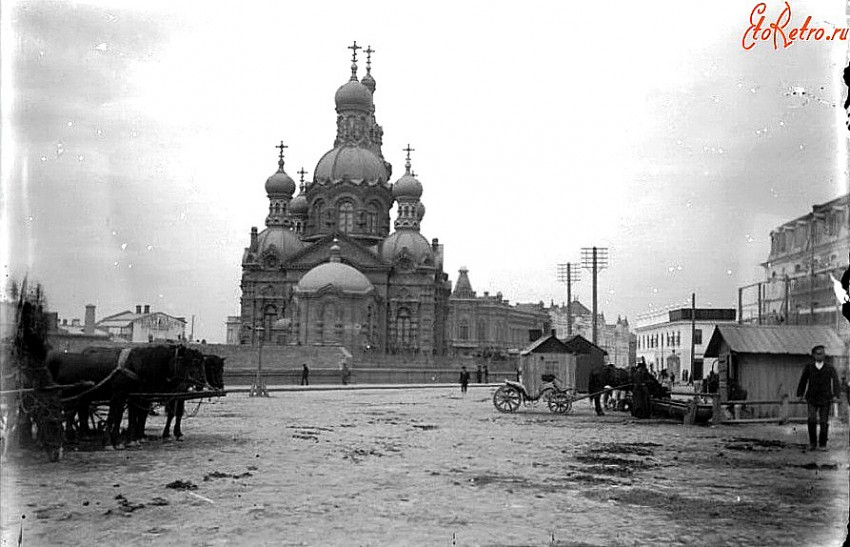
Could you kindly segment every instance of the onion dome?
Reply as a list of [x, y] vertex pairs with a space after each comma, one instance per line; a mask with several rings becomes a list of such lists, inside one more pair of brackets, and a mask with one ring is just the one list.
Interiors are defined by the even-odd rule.
[[374, 94], [376, 87], [376, 83], [374, 79], [371, 75], [371, 54], [377, 51], [371, 48], [370, 44], [365, 51], [367, 54], [366, 74], [361, 81], [362, 84], [369, 89], [372, 94]]
[[346, 178], [356, 183], [383, 184], [387, 182], [388, 177], [384, 162], [373, 152], [365, 148], [344, 145], [333, 149], [325, 154], [319, 161], [314, 172], [314, 181], [321, 182], [339, 182]]
[[342, 292], [360, 294], [366, 294], [374, 291], [374, 287], [365, 275], [353, 267], [339, 261], [339, 248], [335, 243], [331, 248], [331, 256], [329, 262], [316, 266], [305, 274], [296, 286], [296, 290], [300, 292], [315, 292], [325, 288], [333, 287]]
[[393, 197], [397, 199], [401, 198], [418, 199], [421, 197], [423, 191], [421, 183], [408, 170], [395, 184], [394, 182], [392, 189]]
[[339, 112], [346, 110], [362, 110], [366, 112], [371, 112], [373, 103], [372, 100], [372, 93], [370, 89], [355, 79], [349, 81], [338, 89], [335, 95], [336, 110]]
[[407, 254], [412, 257], [416, 264], [428, 263], [433, 264], [433, 254], [432, 247], [424, 236], [420, 232], [413, 230], [397, 230], [385, 239], [381, 248], [381, 256], [383, 260], [389, 263], [393, 263], [403, 254]]
[[299, 195], [294, 198], [290, 203], [290, 214], [294, 216], [306, 216], [308, 213], [308, 204], [305, 193], [302, 191]]
[[280, 150], [278, 165], [278, 170], [268, 178], [265, 184], [265, 188], [268, 195], [284, 195], [291, 197], [295, 190], [296, 186], [293, 180], [284, 170], [284, 160], [283, 151], [287, 146], [282, 142], [277, 146]]
[[292, 230], [282, 226], [270, 226], [258, 234], [257, 239], [257, 246], [256, 255], [262, 257], [270, 253], [275, 255], [277, 259], [284, 260], [304, 249], [304, 244]]

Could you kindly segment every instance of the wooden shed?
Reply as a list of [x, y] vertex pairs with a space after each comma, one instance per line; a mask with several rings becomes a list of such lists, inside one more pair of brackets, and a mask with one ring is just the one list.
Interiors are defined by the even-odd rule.
[[[847, 370], [847, 349], [841, 339], [832, 328], [824, 326], [765, 326], [730, 324], [722, 324], [715, 327], [705, 351], [705, 356], [718, 358], [719, 390], [721, 401], [741, 398], [733, 392], [733, 386], [737, 384], [746, 394], [746, 400], [757, 401], [780, 400], [786, 395], [795, 401], [797, 388], [805, 364], [810, 361], [812, 348], [818, 345], [824, 345], [828, 361], [837, 369], [839, 377]], [[779, 417], [780, 408], [778, 404], [751, 405], [750, 414], [756, 418]], [[807, 408], [803, 405], [791, 405], [791, 416], [805, 416]]]
[[587, 392], [589, 383], [589, 378], [591, 370], [595, 367], [603, 366], [607, 364], [606, 358], [607, 352], [603, 349], [580, 335], [575, 335], [563, 341], [570, 351], [576, 355], [576, 389], [580, 392]]
[[554, 335], [548, 335], [538, 339], [520, 351], [521, 382], [530, 394], [537, 394], [543, 381], [542, 376], [551, 375], [557, 379], [559, 385], [566, 389], [575, 391], [576, 381], [576, 357], [570, 349]]

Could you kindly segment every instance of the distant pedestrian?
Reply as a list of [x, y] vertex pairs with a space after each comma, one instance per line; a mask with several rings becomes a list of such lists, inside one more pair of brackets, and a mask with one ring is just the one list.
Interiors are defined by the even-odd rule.
[[480, 384], [482, 381], [483, 375], [483, 371], [481, 365], [477, 365], [476, 376], [476, 382]]
[[351, 373], [346, 361], [341, 362], [341, 380], [343, 385], [348, 385], [350, 378]]
[[[812, 348], [812, 355], [813, 361], [805, 365], [798, 387], [797, 398], [805, 398], [808, 404], [808, 415], [807, 422], [809, 438], [809, 445], [811, 450], [819, 449], [826, 450], [828, 441], [829, 415], [832, 402], [838, 398], [840, 393], [840, 387], [837, 374], [832, 365], [825, 362], [825, 346], [819, 345]], [[819, 436], [817, 429], [820, 424]]]
[[483, 369], [484, 375], [484, 382], [485, 384], [489, 384], [489, 369], [488, 365], [485, 364]]
[[301, 375], [301, 385], [309, 385], [309, 369], [306, 363], [305, 362], [302, 366]]
[[467, 370], [465, 366], [462, 366], [462, 369], [460, 375], [461, 392], [464, 394], [467, 392], [468, 386], [470, 379], [470, 374]]

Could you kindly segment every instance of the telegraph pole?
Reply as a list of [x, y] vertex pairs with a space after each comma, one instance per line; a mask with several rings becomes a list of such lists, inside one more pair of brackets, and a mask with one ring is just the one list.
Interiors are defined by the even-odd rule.
[[557, 268], [558, 281], [566, 284], [567, 288], [567, 335], [568, 337], [572, 336], [571, 290], [572, 284], [580, 280], [580, 271], [578, 265], [569, 262], [565, 264], [558, 264]]
[[592, 285], [592, 333], [593, 343], [597, 345], [597, 334], [598, 330], [597, 323], [597, 277], [598, 271], [608, 266], [608, 247], [585, 247], [581, 249], [582, 257], [582, 267], [591, 270], [593, 278]]

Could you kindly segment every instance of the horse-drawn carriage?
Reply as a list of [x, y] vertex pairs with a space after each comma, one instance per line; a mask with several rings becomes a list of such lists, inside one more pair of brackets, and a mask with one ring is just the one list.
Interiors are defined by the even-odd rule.
[[497, 389], [493, 396], [494, 407], [501, 412], [516, 412], [521, 404], [532, 405], [544, 401], [551, 412], [565, 414], [571, 411], [575, 396], [576, 361], [573, 353], [561, 352], [535, 352], [534, 350], [542, 347], [540, 342], [531, 346], [520, 354], [520, 367], [518, 381], [507, 381]]

